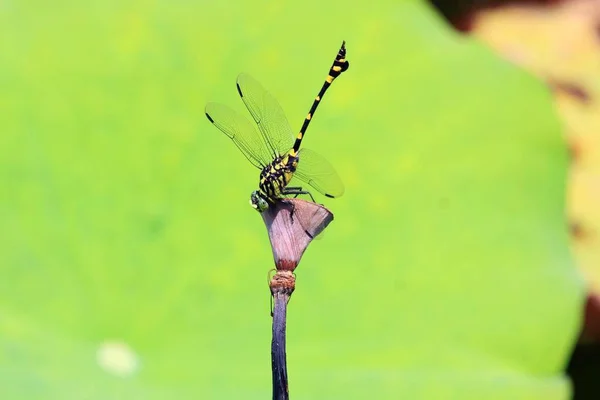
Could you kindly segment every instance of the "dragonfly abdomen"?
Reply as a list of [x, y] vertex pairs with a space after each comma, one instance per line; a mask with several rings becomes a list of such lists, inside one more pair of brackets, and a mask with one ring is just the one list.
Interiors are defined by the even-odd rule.
[[324, 83], [316, 98], [315, 98], [311, 107], [295, 140], [293, 147], [293, 151], [296, 153], [299, 151], [301, 143], [309, 125], [315, 113], [320, 102], [333, 81], [345, 71], [349, 68], [349, 63], [346, 59], [346, 54], [345, 41], [344, 41], [331, 67]]
[[281, 197], [283, 190], [290, 182], [296, 169], [298, 162], [298, 157], [288, 154], [284, 156], [276, 158], [261, 171], [260, 178], [259, 188], [268, 198], [273, 199]]

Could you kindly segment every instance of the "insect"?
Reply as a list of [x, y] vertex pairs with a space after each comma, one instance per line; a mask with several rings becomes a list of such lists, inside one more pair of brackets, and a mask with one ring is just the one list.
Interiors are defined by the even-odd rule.
[[323, 157], [310, 149], [300, 148], [308, 127], [323, 97], [333, 81], [350, 67], [346, 57], [345, 41], [343, 42], [331, 67], [323, 86], [314, 100], [298, 134], [294, 135], [283, 110], [273, 96], [268, 92], [255, 80], [246, 74], [240, 74], [237, 79], [237, 91], [259, 129], [259, 133], [250, 121], [227, 106], [217, 103], [207, 103], [205, 110], [208, 120], [232, 140], [252, 164], [261, 170], [258, 190], [251, 192], [250, 205], [260, 212], [264, 212], [279, 198], [287, 196], [309, 195], [314, 203], [313, 195], [301, 187], [287, 186], [294, 176], [326, 196], [333, 198], [341, 196], [344, 192], [344, 185], [332, 165]]

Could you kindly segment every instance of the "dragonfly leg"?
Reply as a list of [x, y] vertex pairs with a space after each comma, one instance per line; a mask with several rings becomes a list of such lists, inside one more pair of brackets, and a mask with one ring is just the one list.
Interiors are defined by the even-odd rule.
[[[317, 203], [316, 202], [314, 198], [310, 192], [302, 189], [302, 187], [285, 187], [282, 192], [283, 195], [293, 195], [295, 199], [296, 198], [300, 195], [309, 195], [313, 203]], [[292, 203], [292, 209], [290, 215], [292, 222], [294, 221], [295, 206]]]
[[285, 187], [282, 192], [285, 195], [294, 195], [294, 198], [296, 198], [300, 195], [308, 195], [311, 199], [312, 202], [316, 203], [315, 199], [314, 198], [310, 192], [302, 189], [302, 187]]
[[[309, 191], [305, 191], [300, 187], [285, 187], [282, 192], [283, 195], [294, 195], [294, 198], [296, 198], [300, 195], [309, 195], [313, 203], [316, 203], [315, 199]], [[296, 209], [295, 208], [295, 204], [291, 203], [291, 207], [290, 216], [292, 222], [294, 222], [294, 217]], [[314, 239], [314, 237], [308, 230], [304, 229], [304, 233], [312, 239]], [[301, 221], [299, 221], [303, 228], [305, 228]]]

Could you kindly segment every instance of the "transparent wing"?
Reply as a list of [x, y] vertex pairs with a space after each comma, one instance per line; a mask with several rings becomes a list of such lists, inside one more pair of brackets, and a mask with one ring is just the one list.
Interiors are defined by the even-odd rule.
[[231, 139], [253, 165], [260, 169], [272, 161], [270, 151], [266, 146], [260, 134], [249, 120], [227, 106], [217, 103], [210, 103], [206, 104], [205, 111], [206, 115], [210, 122]]
[[298, 154], [299, 159], [297, 169], [293, 176], [305, 182], [327, 197], [333, 198], [342, 196], [344, 192], [344, 184], [332, 165], [322, 156], [312, 150], [303, 147]]
[[237, 87], [242, 100], [248, 109], [259, 128], [265, 141], [271, 150], [271, 158], [287, 153], [293, 145], [294, 139], [294, 134], [290, 126], [283, 110], [275, 98], [267, 91], [263, 88], [261, 84], [247, 74], [241, 73], [237, 79]]

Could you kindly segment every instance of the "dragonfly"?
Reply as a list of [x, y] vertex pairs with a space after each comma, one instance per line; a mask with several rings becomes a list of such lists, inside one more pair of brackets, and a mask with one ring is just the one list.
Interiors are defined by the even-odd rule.
[[252, 192], [250, 198], [251, 206], [262, 213], [275, 204], [278, 199], [289, 196], [309, 195], [312, 201], [316, 202], [311, 193], [300, 186], [287, 186], [293, 178], [297, 178], [327, 197], [333, 198], [340, 197], [344, 192], [344, 184], [331, 164], [322, 156], [314, 151], [301, 146], [307, 130], [319, 105], [330, 86], [349, 66], [346, 56], [345, 42], [343, 42], [323, 84], [310, 109], [297, 135], [294, 134], [283, 110], [275, 98], [258, 82], [247, 74], [243, 73], [238, 76], [236, 84], [238, 93], [253, 119], [256, 125], [224, 104], [211, 102], [206, 105], [205, 112], [206, 116], [211, 123], [231, 139], [252, 165], [261, 170], [258, 190]]

